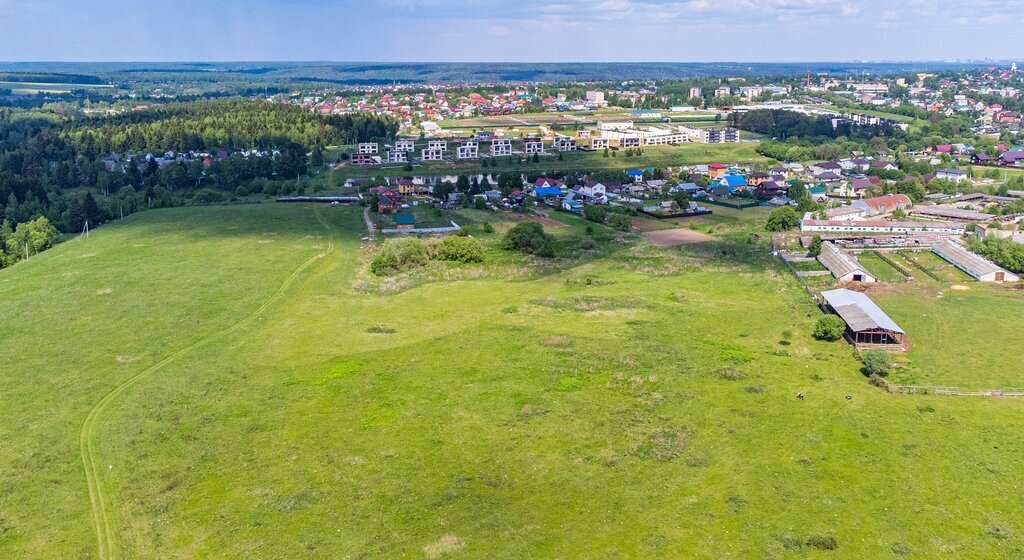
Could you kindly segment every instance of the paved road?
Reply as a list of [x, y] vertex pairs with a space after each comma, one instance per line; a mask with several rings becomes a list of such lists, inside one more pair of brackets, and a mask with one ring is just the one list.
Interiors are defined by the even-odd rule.
[[364, 210], [363, 216], [370, 236], [374, 236], [376, 232], [376, 228], [369, 215], [370, 209], [368, 205]]

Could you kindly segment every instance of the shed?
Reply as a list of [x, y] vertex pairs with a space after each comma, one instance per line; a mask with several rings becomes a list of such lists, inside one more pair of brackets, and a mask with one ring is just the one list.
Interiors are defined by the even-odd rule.
[[822, 292], [826, 309], [839, 315], [847, 325], [847, 335], [858, 348], [905, 348], [908, 341], [906, 333], [865, 294], [845, 289], [837, 289]]
[[834, 244], [826, 242], [821, 245], [821, 252], [817, 257], [820, 263], [828, 269], [839, 282], [855, 282], [874, 283], [878, 280], [862, 267], [856, 257], [840, 248]]
[[950, 240], [946, 240], [933, 248], [933, 252], [977, 280], [983, 282], [1003, 282], [1008, 281], [1012, 282], [1019, 281], [1019, 276], [1005, 270], [994, 263], [970, 251], [963, 246]]

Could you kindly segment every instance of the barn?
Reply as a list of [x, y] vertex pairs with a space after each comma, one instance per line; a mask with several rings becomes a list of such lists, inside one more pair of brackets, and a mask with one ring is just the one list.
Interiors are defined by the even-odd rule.
[[847, 325], [847, 336], [855, 345], [859, 349], [881, 348], [891, 350], [905, 350], [908, 343], [906, 333], [865, 294], [845, 289], [838, 289], [821, 292], [825, 310], [839, 315]]
[[950, 240], [946, 240], [933, 248], [933, 252], [977, 280], [983, 282], [1015, 282], [1020, 280], [1019, 276], [1004, 269], [992, 262], [970, 251], [963, 246]]
[[865, 270], [860, 264], [856, 257], [832, 243], [824, 242], [821, 247], [821, 252], [817, 257], [819, 262], [828, 269], [839, 282], [855, 282], [874, 283], [878, 280]]

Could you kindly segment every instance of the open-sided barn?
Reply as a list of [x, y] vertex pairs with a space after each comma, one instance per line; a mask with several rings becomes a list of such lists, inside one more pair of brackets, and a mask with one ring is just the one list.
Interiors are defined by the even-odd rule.
[[865, 294], [845, 289], [836, 289], [822, 292], [826, 309], [840, 316], [847, 325], [847, 335], [858, 348], [870, 348], [905, 349], [908, 341], [906, 333]]

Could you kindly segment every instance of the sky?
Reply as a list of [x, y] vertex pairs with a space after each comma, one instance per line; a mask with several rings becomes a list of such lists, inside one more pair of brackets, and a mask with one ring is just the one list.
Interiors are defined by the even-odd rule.
[[145, 0], [0, 0], [0, 60], [7, 61], [505, 61], [509, 62], [622, 61], [629, 62], [928, 60], [981, 59], [1024, 59], [1024, 0], [694, 0], [200, 0], [151, 1]]

